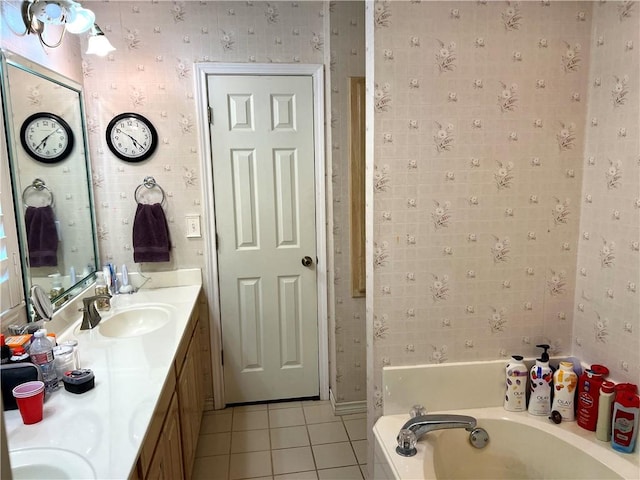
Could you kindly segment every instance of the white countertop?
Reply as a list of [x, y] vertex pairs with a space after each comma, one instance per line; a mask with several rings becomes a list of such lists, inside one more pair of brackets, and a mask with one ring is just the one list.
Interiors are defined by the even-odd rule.
[[[66, 449], [82, 455], [92, 466], [98, 479], [127, 479], [135, 464], [155, 407], [193, 309], [196, 305], [201, 285], [194, 285], [140, 290], [135, 294], [114, 296], [111, 301], [113, 310], [141, 304], [169, 304], [175, 307], [175, 319], [157, 330], [141, 336], [128, 338], [109, 338], [101, 336], [97, 330], [78, 331], [81, 316], [63, 332], [57, 332], [59, 341], [73, 338], [79, 341], [80, 368], [90, 368], [95, 373], [95, 388], [83, 394], [68, 393], [62, 386], [45, 400], [43, 421], [33, 425], [24, 425], [17, 410], [3, 412], [10, 451], [25, 448], [42, 447]], [[108, 313], [102, 316], [108, 321]]]

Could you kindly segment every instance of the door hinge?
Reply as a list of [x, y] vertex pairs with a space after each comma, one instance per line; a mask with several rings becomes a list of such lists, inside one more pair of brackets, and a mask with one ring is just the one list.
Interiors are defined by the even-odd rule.
[[209, 124], [213, 124], [213, 112], [211, 106], [208, 106], [207, 109], [208, 120]]

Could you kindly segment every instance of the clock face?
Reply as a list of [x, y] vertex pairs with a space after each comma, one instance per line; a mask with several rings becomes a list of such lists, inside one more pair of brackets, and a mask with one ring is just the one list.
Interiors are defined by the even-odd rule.
[[123, 113], [113, 118], [107, 128], [106, 137], [107, 143], [111, 151], [120, 159], [131, 162], [140, 162], [150, 157], [156, 149], [158, 141], [157, 133], [150, 121], [141, 115], [133, 113]]
[[68, 123], [60, 117], [51, 113], [41, 112], [29, 116], [22, 124], [20, 135], [21, 144], [30, 156], [36, 160], [46, 163], [55, 163], [64, 160], [72, 152], [74, 141], [74, 135]]

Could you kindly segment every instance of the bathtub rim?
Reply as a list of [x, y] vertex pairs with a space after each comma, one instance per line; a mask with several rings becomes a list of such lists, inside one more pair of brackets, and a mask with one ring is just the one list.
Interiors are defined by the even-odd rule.
[[[590, 432], [578, 427], [576, 422], [565, 422], [557, 426], [544, 417], [538, 417], [530, 415], [526, 412], [509, 412], [500, 407], [486, 407], [480, 408], [442, 411], [429, 413], [446, 413], [468, 415], [481, 419], [503, 420], [528, 425], [558, 437], [578, 448], [593, 457], [625, 479], [636, 480], [640, 477], [640, 449], [636, 445], [636, 451], [631, 454], [626, 454], [615, 451], [610, 447], [610, 443], [598, 441], [595, 437], [595, 432]], [[384, 415], [375, 422], [373, 429], [374, 438], [384, 455], [386, 461], [397, 480], [436, 479], [435, 471], [431, 471], [425, 476], [423, 458], [427, 449], [427, 444], [423, 441], [417, 442], [417, 455], [413, 457], [402, 457], [395, 452], [396, 443], [395, 438], [401, 427], [409, 418], [409, 414]]]

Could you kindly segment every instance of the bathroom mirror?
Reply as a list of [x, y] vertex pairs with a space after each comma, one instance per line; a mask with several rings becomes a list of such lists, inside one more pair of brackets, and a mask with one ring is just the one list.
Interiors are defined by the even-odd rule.
[[17, 55], [4, 51], [0, 53], [1, 83], [5, 126], [22, 264], [24, 275], [23, 281], [26, 299], [33, 284], [44, 287], [56, 309], [80, 291], [85, 282], [92, 279], [97, 266], [97, 247], [90, 170], [81, 86], [75, 82]]

